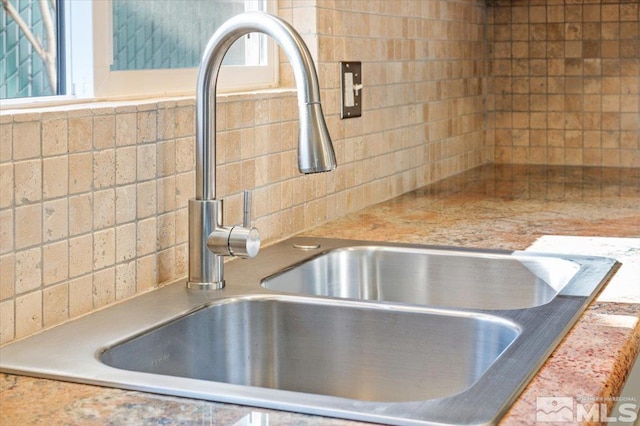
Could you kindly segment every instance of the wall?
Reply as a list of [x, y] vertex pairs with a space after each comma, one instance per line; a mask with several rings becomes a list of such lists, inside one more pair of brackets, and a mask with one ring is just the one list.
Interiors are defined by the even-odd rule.
[[640, 167], [639, 120], [640, 60], [639, 5], [637, 0], [588, 0], [572, 1], [550, 0], [496, 0], [488, 9], [488, 36], [490, 48], [490, 72], [491, 78], [489, 104], [493, 111], [492, 122], [495, 132], [490, 133], [488, 142], [495, 145], [495, 162], [511, 163], [555, 164], [601, 166]]
[[[303, 33], [317, 59], [324, 108], [340, 166], [335, 172], [304, 176], [297, 174], [297, 110], [295, 92], [287, 89], [218, 96], [218, 195], [225, 198], [226, 223], [241, 222], [240, 190], [254, 188], [254, 221], [268, 243], [491, 160], [492, 154], [485, 144], [485, 6], [483, 1], [281, 0], [280, 14]], [[186, 275], [187, 201], [194, 191], [194, 102], [193, 98], [88, 104], [23, 111], [0, 111], [0, 343], [10, 342]], [[363, 61], [364, 109], [362, 118], [339, 120], [339, 60]], [[285, 87], [293, 84], [289, 65], [283, 59], [281, 77]]]

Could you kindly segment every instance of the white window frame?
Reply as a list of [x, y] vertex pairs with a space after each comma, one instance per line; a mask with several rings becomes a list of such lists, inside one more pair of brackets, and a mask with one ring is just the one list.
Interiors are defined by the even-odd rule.
[[[189, 68], [129, 71], [111, 71], [113, 45], [112, 28], [112, 0], [95, 0], [89, 1], [67, 0], [65, 10], [66, 76], [68, 94], [55, 96], [24, 98], [2, 100], [3, 107], [26, 107], [47, 104], [62, 104], [90, 100], [111, 100], [190, 95], [195, 95], [198, 68]], [[217, 92], [230, 92], [245, 91], [275, 87], [278, 82], [278, 56], [277, 47], [271, 38], [267, 38], [266, 65], [225, 66], [221, 68], [217, 84]], [[265, 5], [267, 12], [277, 13], [277, 0], [246, 0], [245, 10], [257, 10], [261, 3]], [[259, 48], [252, 45], [247, 54], [255, 53]]]

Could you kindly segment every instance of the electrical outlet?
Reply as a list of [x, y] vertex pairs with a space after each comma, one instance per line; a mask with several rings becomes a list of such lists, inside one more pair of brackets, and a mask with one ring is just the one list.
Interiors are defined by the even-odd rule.
[[358, 117], [361, 116], [362, 106], [362, 94], [363, 84], [362, 86], [361, 62], [340, 62], [341, 76], [341, 119]]

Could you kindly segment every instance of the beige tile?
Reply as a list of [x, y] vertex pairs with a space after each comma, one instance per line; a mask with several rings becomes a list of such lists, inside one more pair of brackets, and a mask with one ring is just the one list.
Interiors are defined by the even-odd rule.
[[8, 253], [14, 250], [14, 236], [15, 232], [14, 219], [14, 209], [5, 209], [0, 211], [0, 254]]
[[137, 242], [136, 234], [137, 230], [135, 222], [116, 227], [116, 252], [115, 259], [117, 263], [133, 259], [136, 255], [136, 240]]
[[13, 141], [13, 125], [10, 121], [9, 123], [0, 123], [0, 162], [7, 162], [12, 159]]
[[606, 131], [602, 133], [602, 145], [601, 145], [603, 149], [612, 150], [614, 149], [619, 150], [620, 146], [620, 132], [616, 131]]
[[16, 252], [15, 259], [15, 272], [16, 276], [15, 285], [15, 290], [16, 296], [38, 288], [42, 285], [42, 251], [40, 247], [33, 248]]
[[640, 138], [638, 132], [630, 132], [626, 131], [621, 133], [621, 149], [628, 151], [638, 150], [640, 147]]
[[241, 130], [231, 130], [224, 133], [225, 138], [224, 153], [224, 162], [230, 162], [239, 161], [241, 158], [241, 140], [240, 138], [241, 134]]
[[57, 240], [68, 237], [68, 218], [69, 212], [68, 203], [68, 199], [64, 198], [62, 199], [54, 200], [43, 203], [43, 240], [46, 242]]
[[14, 163], [14, 200], [16, 205], [20, 205], [37, 201], [42, 199], [42, 160], [29, 160]]
[[43, 156], [52, 156], [64, 154], [68, 153], [68, 122], [66, 118], [60, 118], [58, 119], [46, 120], [42, 122], [42, 152]]
[[115, 296], [116, 300], [121, 300], [135, 295], [136, 291], [136, 260], [132, 260], [122, 264], [116, 265], [115, 270]]
[[175, 251], [173, 247], [169, 248], [170, 249], [159, 251], [157, 259], [157, 284], [165, 284], [172, 281], [176, 278], [175, 269], [176, 260], [175, 259]]
[[15, 254], [11, 253], [0, 256], [0, 300], [4, 300], [13, 297], [15, 293]]
[[87, 275], [69, 281], [69, 317], [74, 318], [87, 313], [93, 309], [93, 275]]
[[147, 181], [136, 185], [137, 216], [139, 220], [145, 218], [155, 215], [157, 211], [156, 181]]
[[620, 167], [620, 155], [621, 151], [618, 149], [603, 149], [602, 154], [602, 165], [606, 167]]
[[182, 244], [175, 247], [175, 273], [177, 279], [182, 278], [186, 278], [188, 274], [188, 244]]
[[99, 151], [93, 153], [93, 189], [102, 189], [114, 186], [116, 181], [116, 165], [115, 150], [111, 149]]
[[92, 117], [70, 117], [68, 121], [68, 136], [69, 152], [82, 152], [91, 150], [93, 143], [93, 124]]
[[39, 244], [42, 242], [42, 204], [32, 204], [24, 206], [15, 209], [15, 236], [15, 249], [21, 249]]
[[175, 136], [178, 137], [192, 136], [195, 135], [195, 106], [193, 105], [188, 106], [178, 107], [176, 110], [176, 121]]
[[137, 180], [142, 181], [155, 178], [156, 176], [156, 146], [152, 144], [148, 144], [146, 145], [139, 145], [137, 148]]
[[195, 142], [193, 138], [182, 138], [176, 140], [176, 172], [180, 173], [189, 171], [194, 170], [195, 166]]
[[[175, 216], [175, 240], [176, 244], [184, 243], [188, 242], [188, 209], [181, 209], [176, 211]], [[254, 217], [253, 212], [252, 213], [252, 217]]]
[[137, 141], [137, 117], [136, 113], [118, 113], [115, 118], [115, 141], [117, 146], [135, 145]]
[[138, 143], [152, 142], [156, 141], [157, 123], [157, 111], [139, 111], [137, 114], [137, 139]]
[[93, 229], [101, 229], [115, 225], [115, 208], [116, 204], [115, 199], [115, 189], [108, 189], [94, 192], [93, 203]]
[[640, 152], [637, 150], [623, 150], [620, 154], [620, 167], [640, 167]]
[[93, 224], [93, 198], [92, 194], [84, 194], [80, 195], [69, 197], [69, 234], [72, 236], [81, 234], [91, 231]]
[[158, 214], [169, 212], [175, 210], [176, 206], [176, 180], [174, 176], [169, 177], [160, 179], [157, 180], [157, 210]]
[[176, 236], [175, 227], [175, 213], [168, 213], [158, 216], [157, 221], [157, 248], [160, 250], [166, 249], [174, 245]]
[[102, 307], [114, 302], [115, 300], [115, 267], [110, 267], [108, 268], [94, 273], [93, 282], [93, 309]]
[[137, 221], [137, 236], [136, 249], [138, 257], [152, 253], [156, 250], [157, 234], [157, 221], [155, 217]]
[[195, 197], [195, 181], [194, 172], [190, 173], [186, 173], [182, 174], [176, 176], [176, 208], [183, 208], [188, 206], [188, 200]]
[[0, 164], [0, 208], [4, 208], [12, 206], [14, 202], [14, 165], [11, 163]]
[[116, 240], [115, 229], [110, 228], [98, 232], [94, 232], [93, 239], [93, 269], [97, 270], [109, 267], [115, 264]]
[[156, 153], [157, 175], [160, 177], [172, 175], [176, 172], [176, 145], [175, 140], [171, 140], [167, 141], [157, 143]]
[[93, 155], [89, 151], [84, 153], [78, 153], [69, 155], [68, 166], [69, 172], [68, 185], [70, 194], [78, 194], [91, 190], [93, 181]]
[[175, 108], [163, 108], [158, 110], [157, 117], [157, 140], [161, 141], [171, 139], [175, 137], [176, 124], [175, 113]]
[[156, 287], [157, 285], [157, 267], [156, 254], [138, 258], [136, 262], [136, 282], [137, 280], [136, 288], [138, 293], [144, 292]]
[[59, 156], [57, 157], [45, 158], [42, 163], [43, 170], [42, 173], [43, 177], [42, 188], [44, 199], [48, 199], [60, 197], [68, 195], [69, 191], [68, 178], [69, 180], [68, 160], [68, 156]]
[[226, 194], [231, 194], [236, 193], [243, 190], [241, 183], [242, 183], [242, 166], [240, 162], [229, 163], [224, 169], [226, 186]]
[[43, 283], [45, 286], [61, 282], [68, 279], [69, 275], [69, 244], [67, 240], [57, 242], [43, 246]]
[[118, 185], [131, 183], [135, 182], [136, 178], [137, 151], [136, 147], [129, 146], [116, 149], [116, 158], [115, 181]]
[[42, 329], [42, 292], [35, 292], [23, 296], [17, 297], [15, 301], [15, 334], [16, 338], [24, 337], [33, 334]]
[[95, 149], [100, 149], [111, 148], [115, 145], [116, 131], [116, 122], [115, 115], [108, 114], [110, 115], [101, 115], [93, 117], [93, 145]]
[[91, 234], [69, 239], [69, 275], [72, 279], [91, 272], [93, 268], [93, 262], [94, 258], [93, 251], [94, 246], [92, 233]]
[[13, 124], [13, 131], [12, 135], [13, 145], [13, 160], [19, 160], [28, 159], [38, 157], [41, 155], [41, 125], [39, 121], [28, 121], [26, 122], [17, 122]]
[[0, 344], [7, 343], [11, 341], [15, 338], [15, 312], [14, 307], [15, 305], [14, 300], [8, 300], [0, 303]]
[[636, 131], [640, 130], [640, 120], [637, 113], [622, 113], [621, 116], [621, 123], [620, 121], [621, 130], [626, 131]]
[[121, 224], [126, 222], [130, 222], [136, 219], [137, 197], [136, 184], [117, 187], [115, 191], [115, 219], [117, 224]]
[[62, 323], [69, 318], [69, 299], [68, 295], [69, 291], [69, 286], [67, 282], [44, 289], [43, 294], [43, 326], [48, 327]]

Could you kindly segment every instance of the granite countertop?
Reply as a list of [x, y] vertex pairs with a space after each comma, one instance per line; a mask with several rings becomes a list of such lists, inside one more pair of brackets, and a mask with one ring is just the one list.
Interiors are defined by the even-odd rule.
[[[502, 420], [503, 425], [535, 423], [536, 398], [540, 396], [568, 397], [606, 402], [612, 407], [640, 349], [640, 199], [640, 170], [541, 166], [499, 166], [489, 165], [475, 169], [328, 223], [304, 233], [309, 235], [356, 239], [378, 240], [455, 246], [530, 250], [615, 257], [622, 266], [535, 376]], [[53, 423], [74, 425], [115, 424], [213, 424], [227, 425], [274, 424], [338, 425], [361, 424], [356, 422], [255, 408], [3, 374], [0, 378], [0, 425]]]

